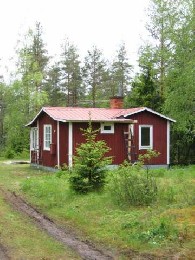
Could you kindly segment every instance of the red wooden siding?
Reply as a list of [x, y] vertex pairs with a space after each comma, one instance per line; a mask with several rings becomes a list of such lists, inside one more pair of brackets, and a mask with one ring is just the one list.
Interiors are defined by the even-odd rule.
[[138, 120], [138, 123], [133, 127], [135, 127], [134, 132], [134, 137], [136, 149], [136, 154], [141, 154], [145, 153], [145, 150], [139, 150], [139, 125], [152, 125], [153, 127], [153, 150], [160, 152], [160, 155], [156, 158], [152, 159], [149, 164], [161, 165], [166, 164], [167, 164], [167, 120], [164, 119], [158, 116], [153, 114], [146, 111], [130, 116], [129, 118], [136, 120]]
[[[52, 119], [47, 115], [44, 112], [39, 118], [39, 152], [40, 162], [37, 162], [37, 155], [35, 151], [31, 151], [31, 163], [38, 163], [45, 166], [51, 167], [55, 167], [58, 163], [57, 156], [58, 156], [57, 137], [57, 122]], [[64, 164], [64, 163], [68, 165], [68, 123], [65, 123], [59, 122], [59, 145], [60, 143], [59, 152], [60, 156], [59, 161], [60, 165]], [[47, 151], [43, 150], [43, 144], [44, 138], [43, 134], [44, 128], [44, 124], [51, 124], [52, 126], [52, 143], [53, 145], [50, 151]], [[32, 126], [36, 127], [36, 124]], [[53, 146], [53, 151], [52, 152], [52, 148]]]
[[59, 126], [60, 128], [59, 132], [60, 136], [59, 139], [60, 149], [59, 153], [60, 151], [60, 165], [64, 164], [64, 163], [68, 165], [68, 138], [69, 140], [68, 131], [68, 123], [65, 123], [59, 122]]
[[[125, 160], [127, 159], [127, 152], [125, 148], [124, 133], [127, 129], [127, 124], [117, 124], [117, 122], [114, 126], [114, 134], [104, 134], [99, 133], [97, 136], [97, 140], [104, 140], [111, 149], [107, 154], [107, 156], [113, 156], [113, 160], [112, 164], [120, 164]], [[87, 123], [73, 123], [73, 150], [75, 155], [75, 150], [78, 145], [79, 144], [85, 142], [85, 140], [80, 129], [83, 128], [83, 129], [87, 128]], [[94, 129], [96, 129], [100, 128], [100, 123], [95, 123], [97, 124], [93, 124]]]
[[[39, 142], [41, 161], [42, 161], [41, 164], [45, 166], [51, 167], [55, 167], [57, 164], [57, 122], [52, 119], [46, 114], [42, 114], [39, 118]], [[52, 155], [50, 151], [47, 151], [43, 150], [43, 143], [44, 135], [43, 137], [44, 126], [45, 124], [49, 124], [52, 125], [52, 142], [56, 147], [56, 152], [53, 154]]]

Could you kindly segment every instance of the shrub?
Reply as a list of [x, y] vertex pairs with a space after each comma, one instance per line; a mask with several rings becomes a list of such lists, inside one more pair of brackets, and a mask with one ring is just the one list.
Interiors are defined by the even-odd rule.
[[25, 149], [25, 148], [21, 151], [23, 152], [18, 153], [16, 157], [19, 159], [28, 159], [29, 157], [29, 149]]
[[70, 185], [73, 190], [79, 193], [86, 193], [90, 191], [99, 190], [104, 186], [105, 180], [105, 174], [107, 170], [105, 166], [111, 163], [111, 158], [104, 155], [109, 151], [109, 149], [104, 141], [95, 141], [98, 130], [92, 130], [92, 126], [90, 121], [88, 128], [85, 130], [82, 129], [86, 142], [81, 144], [76, 150], [77, 155], [74, 158], [74, 164], [72, 173], [70, 179]]
[[5, 152], [5, 158], [9, 159], [13, 159], [15, 157], [15, 153], [13, 149], [9, 148], [7, 148]]
[[116, 170], [111, 174], [111, 178], [109, 184], [109, 189], [111, 193], [111, 197], [119, 204], [132, 205], [148, 205], [155, 201], [157, 197], [157, 187], [155, 179], [151, 175], [147, 173], [137, 165], [123, 164]]

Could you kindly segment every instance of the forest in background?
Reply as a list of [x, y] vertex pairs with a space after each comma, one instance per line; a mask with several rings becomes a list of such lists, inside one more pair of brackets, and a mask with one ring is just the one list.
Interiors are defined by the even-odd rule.
[[67, 38], [62, 44], [60, 58], [51, 57], [47, 51], [46, 44], [43, 40], [43, 29], [39, 21], [18, 41], [16, 53], [17, 57], [16, 71], [10, 71], [10, 83], [5, 82], [3, 74], [0, 78], [0, 153], [8, 156], [25, 152], [29, 149], [29, 129], [24, 126], [35, 116], [42, 106], [70, 106], [93, 107], [108, 107], [110, 96], [123, 95], [125, 102], [125, 107], [147, 106], [178, 121], [172, 125], [171, 134], [171, 162], [183, 164], [195, 163], [195, 0], [151, 0], [150, 7], [148, 11], [148, 21], [147, 28], [150, 35], [150, 42], [141, 46], [138, 54], [139, 72], [135, 73], [131, 61], [127, 54], [125, 43], [121, 43], [112, 60], [106, 60], [103, 53], [97, 46], [93, 46], [88, 51], [84, 59], [81, 59], [77, 47]]

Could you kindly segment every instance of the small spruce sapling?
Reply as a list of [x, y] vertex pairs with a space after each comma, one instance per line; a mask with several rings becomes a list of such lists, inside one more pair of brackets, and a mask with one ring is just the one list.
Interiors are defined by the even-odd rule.
[[106, 157], [105, 155], [109, 150], [106, 144], [103, 140], [96, 141], [96, 137], [99, 130], [94, 130], [92, 127], [91, 121], [89, 121], [88, 129], [81, 129], [86, 142], [79, 145], [76, 149], [76, 155], [74, 158], [74, 162], [72, 174], [70, 178], [70, 185], [72, 189], [78, 193], [86, 193], [90, 191], [94, 191], [99, 190], [104, 187], [105, 181], [106, 165], [110, 164], [112, 161], [111, 157]]

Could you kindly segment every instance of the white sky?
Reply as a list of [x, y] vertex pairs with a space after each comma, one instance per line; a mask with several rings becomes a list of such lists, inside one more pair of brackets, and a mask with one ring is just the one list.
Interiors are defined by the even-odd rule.
[[20, 39], [19, 34], [24, 35], [29, 27], [34, 28], [35, 22], [39, 21], [43, 28], [43, 37], [50, 55], [60, 52], [60, 46], [66, 37], [78, 47], [81, 57], [85, 56], [90, 48], [95, 45], [103, 51], [105, 57], [109, 59], [114, 56], [116, 50], [121, 42], [125, 42], [130, 62], [134, 64], [137, 57], [137, 51], [147, 34], [145, 29], [146, 17], [146, 10], [150, 0], [54, 0], [0, 0], [0, 8], [1, 12], [0, 19], [0, 31], [1, 35], [0, 48], [0, 67], [4, 66], [8, 58], [14, 57], [14, 48], [18, 40]]

